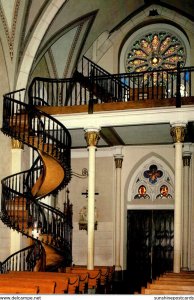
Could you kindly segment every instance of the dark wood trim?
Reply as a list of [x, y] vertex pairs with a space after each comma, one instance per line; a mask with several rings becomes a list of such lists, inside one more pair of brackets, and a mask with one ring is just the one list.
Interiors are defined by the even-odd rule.
[[[174, 97], [175, 98], [153, 99], [147, 99], [135, 101], [121, 102], [114, 102], [108, 103], [94, 104], [94, 112], [103, 112], [110, 111], [125, 110], [136, 109], [155, 108], [176, 107], [176, 98]], [[61, 114], [87, 113], [88, 113], [88, 105], [81, 105], [77, 106], [56, 106], [46, 106], [38, 107], [38, 109], [52, 115]], [[182, 97], [181, 100], [181, 104], [184, 105], [194, 105], [194, 96], [190, 96], [192, 97]]]

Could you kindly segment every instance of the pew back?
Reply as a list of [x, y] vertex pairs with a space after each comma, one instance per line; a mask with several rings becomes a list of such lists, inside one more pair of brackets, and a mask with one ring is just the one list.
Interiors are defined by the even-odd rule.
[[10, 286], [0, 286], [0, 294], [30, 294], [28, 295], [33, 294], [38, 294], [39, 292], [39, 287], [37, 286], [31, 287], [27, 286], [29, 287], [23, 286], [12, 286], [8, 285]]
[[24, 281], [29, 283], [27, 284], [33, 284], [37, 283], [40, 288], [40, 289], [39, 293], [44, 294], [54, 294], [52, 293], [59, 294], [63, 294], [68, 292], [69, 282], [68, 278], [65, 277], [61, 278], [58, 276], [53, 276], [51, 272], [31, 272], [23, 271], [25, 272], [19, 271], [12, 271], [8, 273], [0, 275], [0, 280], [4, 280], [19, 281], [19, 282]]
[[29, 277], [21, 278], [23, 277], [20, 278], [15, 275], [11, 276], [13, 275], [4, 276], [4, 274], [1, 274], [0, 277], [0, 287], [4, 286], [21, 287], [33, 287], [33, 288], [38, 286], [39, 288], [39, 294], [55, 294], [56, 282], [52, 280], [54, 279], [49, 279], [49, 280], [42, 278], [27, 278]]

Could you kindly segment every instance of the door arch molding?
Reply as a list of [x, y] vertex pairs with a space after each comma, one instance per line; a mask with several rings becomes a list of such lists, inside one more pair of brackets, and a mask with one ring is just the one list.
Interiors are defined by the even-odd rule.
[[[130, 172], [127, 178], [125, 187], [124, 196], [125, 200], [126, 198], [126, 209], [133, 209], [135, 208], [134, 204], [133, 205], [131, 201], [132, 189], [133, 187], [136, 179], [139, 173], [145, 165], [150, 164], [154, 162], [162, 167], [166, 172], [169, 176], [172, 182], [174, 188], [174, 171], [172, 167], [168, 161], [163, 157], [154, 152], [151, 152], [140, 159], [135, 165]], [[175, 206], [171, 203], [163, 205], [159, 205], [155, 206], [154, 201], [147, 209], [173, 209]], [[142, 205], [137, 205], [139, 206], [135, 209], [146, 209], [146, 201], [144, 204], [142, 200]]]

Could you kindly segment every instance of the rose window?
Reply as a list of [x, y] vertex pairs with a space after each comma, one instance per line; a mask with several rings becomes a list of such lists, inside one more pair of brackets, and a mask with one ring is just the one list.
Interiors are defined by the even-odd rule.
[[[181, 67], [185, 66], [186, 57], [185, 48], [179, 38], [173, 34], [165, 32], [156, 32], [154, 33], [150, 33], [142, 37], [134, 42], [132, 46], [128, 48], [126, 60], [126, 69], [129, 73], [150, 71], [176, 69], [178, 61]], [[152, 82], [154, 83], [158, 82], [163, 84], [167, 78], [167, 72], [163, 71], [164, 72], [152, 72]], [[145, 73], [143, 80], [144, 84], [149, 83], [150, 79], [149, 73]]]

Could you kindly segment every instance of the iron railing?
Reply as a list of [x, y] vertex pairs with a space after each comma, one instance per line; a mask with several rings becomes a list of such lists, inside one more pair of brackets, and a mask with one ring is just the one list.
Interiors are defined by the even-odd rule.
[[99, 103], [114, 102], [146, 101], [150, 99], [154, 101], [160, 101], [162, 107], [162, 99], [174, 99], [176, 107], [180, 107], [182, 103], [181, 99], [187, 97], [194, 97], [194, 88], [192, 89], [194, 74], [194, 67], [188, 67], [180, 68], [178, 63], [176, 69], [167, 69], [141, 72], [116, 74], [111, 74], [101, 68], [93, 62], [85, 57], [83, 57], [81, 67], [75, 70], [73, 78], [61, 79], [35, 78], [33, 79], [29, 88], [29, 97], [31, 105], [65, 106], [89, 105], [89, 112], [93, 112], [93, 104]]
[[25, 248], [16, 252], [8, 257], [7, 259], [2, 262], [0, 262], [0, 273], [2, 274], [6, 273], [10, 271], [33, 271], [37, 260], [44, 255], [44, 249], [40, 242], [38, 241], [32, 245]]
[[2, 180], [1, 215], [2, 221], [10, 227], [17, 230], [23, 234], [34, 239], [38, 238], [44, 243], [51, 245], [58, 251], [64, 255], [66, 265], [70, 264], [72, 259], [72, 207], [69, 201], [66, 201], [66, 214], [52, 207], [41, 202], [42, 198], [51, 194], [55, 194], [69, 182], [71, 177], [71, 159], [70, 155], [71, 147], [71, 137], [67, 129], [59, 122], [52, 117], [27, 104], [25, 90], [20, 90], [15, 92], [4, 95], [3, 108], [3, 121], [2, 132], [14, 139], [18, 140], [36, 150], [42, 151], [56, 160], [56, 163], [61, 165], [64, 170], [65, 175], [60, 184], [45, 195], [34, 196], [32, 190], [42, 175], [44, 170], [42, 161], [38, 158], [34, 161], [33, 165], [30, 169], [7, 177]]
[[[13, 99], [14, 93], [4, 95], [3, 110], [3, 123], [2, 132], [23, 143], [31, 147], [45, 152], [55, 157], [65, 170], [66, 174], [63, 184], [67, 184], [69, 182], [71, 175], [71, 169], [70, 165], [71, 155], [71, 137], [68, 130], [61, 123], [51, 116], [45, 113], [40, 111], [34, 107], [30, 106], [23, 101], [23, 102]], [[16, 95], [20, 95], [21, 97], [20, 91], [16, 91]]]

